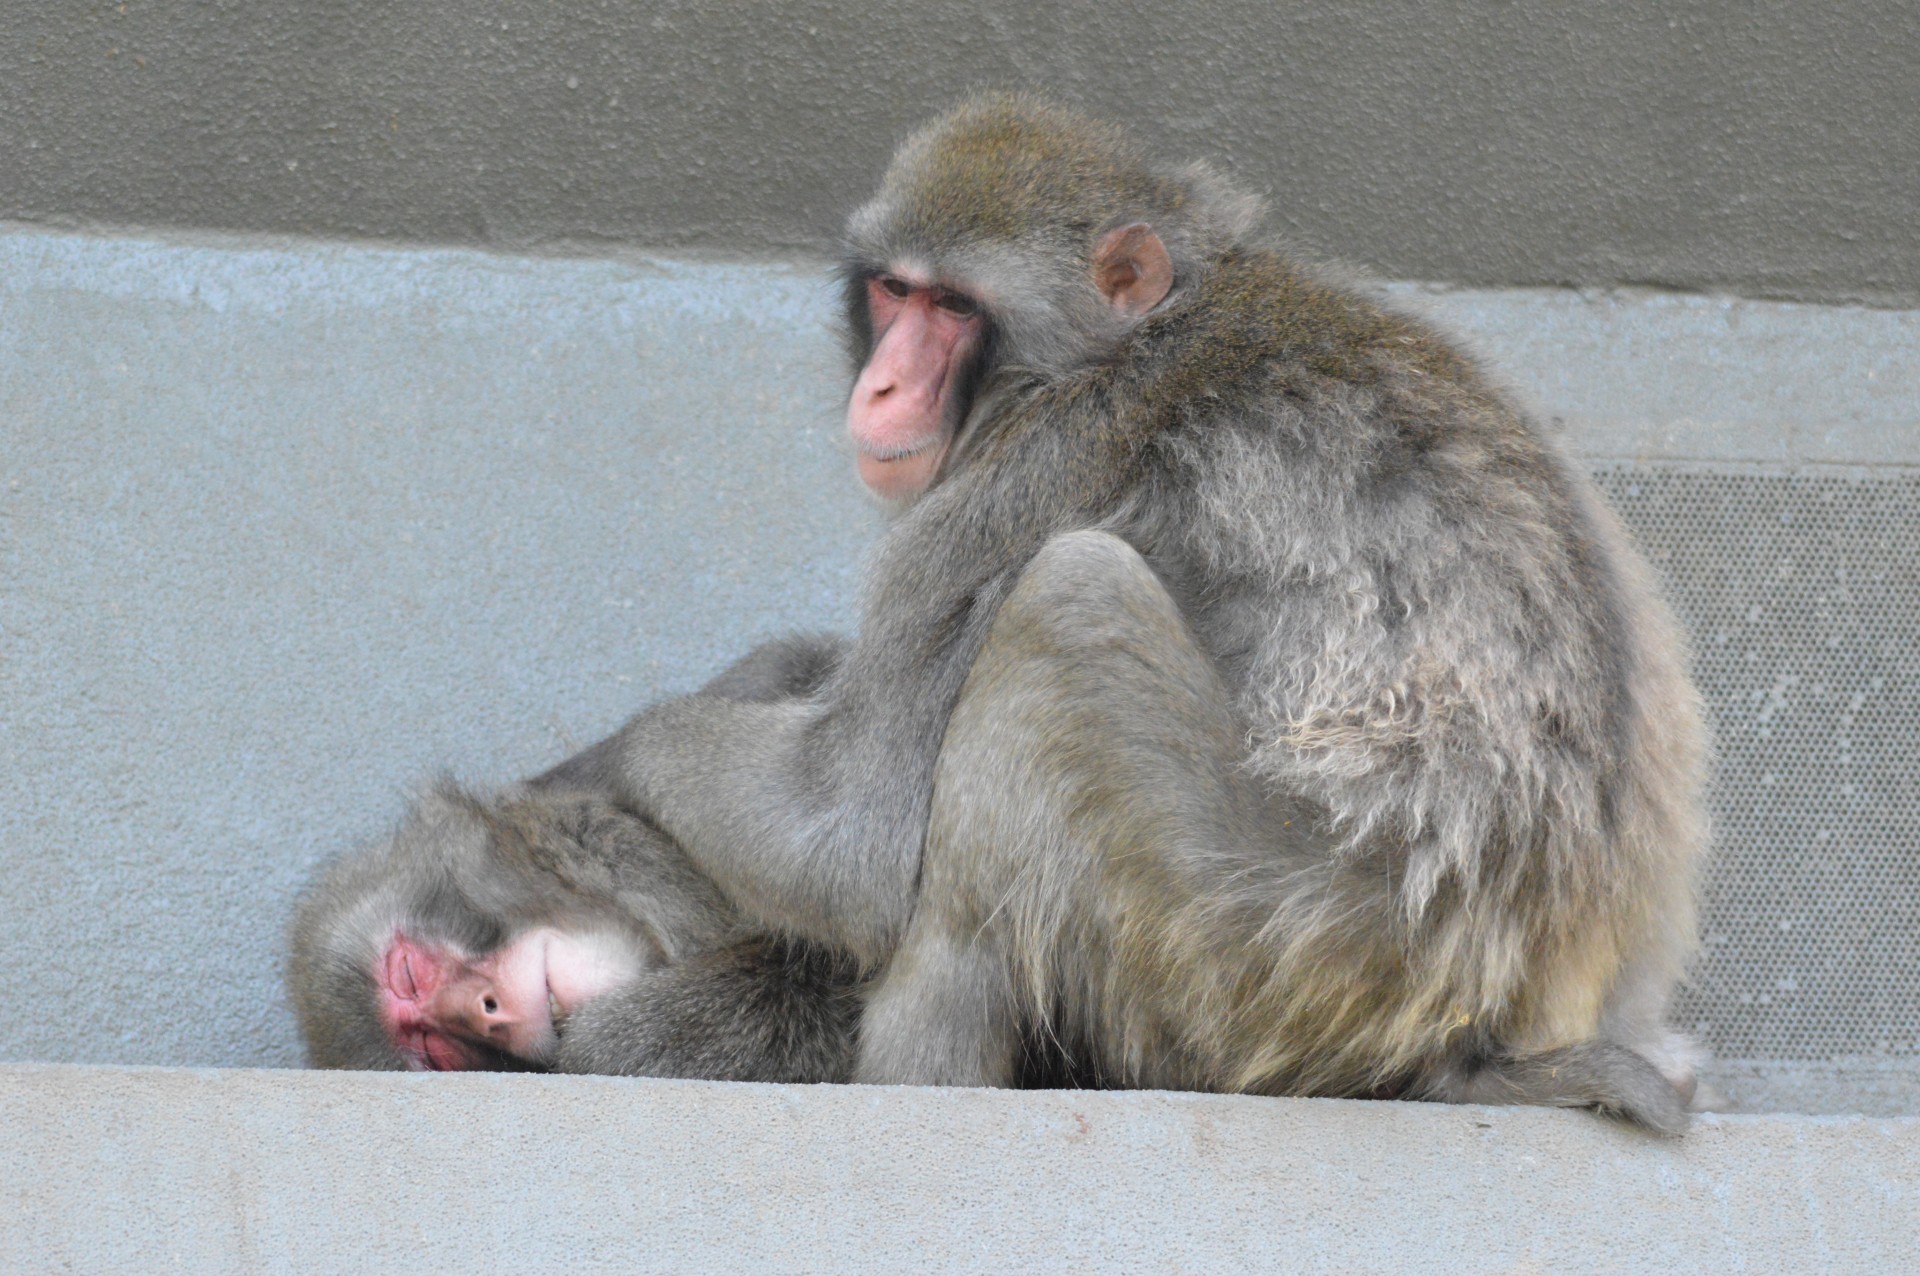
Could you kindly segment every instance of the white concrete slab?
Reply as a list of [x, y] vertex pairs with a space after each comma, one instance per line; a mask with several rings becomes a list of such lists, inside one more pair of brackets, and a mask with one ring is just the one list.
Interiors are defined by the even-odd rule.
[[1683, 1141], [1658, 1141], [1584, 1113], [1149, 1093], [1021, 1093], [854, 1087], [797, 1087], [494, 1075], [408, 1075], [14, 1066], [0, 1069], [0, 1269], [8, 1272], [381, 1273], [453, 1270], [702, 1273], [1078, 1272], [1602, 1273], [1900, 1273], [1920, 1254], [1920, 1118], [1705, 1117]]

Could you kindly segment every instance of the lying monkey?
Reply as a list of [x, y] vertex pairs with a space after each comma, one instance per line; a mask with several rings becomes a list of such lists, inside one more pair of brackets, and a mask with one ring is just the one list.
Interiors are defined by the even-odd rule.
[[333, 865], [302, 899], [294, 929], [290, 984], [311, 1059], [317, 1066], [430, 1070], [513, 1069], [798, 1082], [845, 1079], [850, 1073], [857, 1008], [852, 964], [819, 948], [749, 933], [735, 910], [656, 827], [600, 796], [536, 782], [511, 787], [488, 802], [444, 781], [418, 800], [390, 839]]
[[[621, 732], [536, 777], [485, 799], [445, 781], [418, 798], [391, 837], [333, 862], [301, 897], [292, 930], [289, 987], [312, 1064], [330, 1068], [441, 1070], [527, 1070], [793, 1083], [851, 1080], [862, 989], [860, 968], [844, 954], [756, 929], [650, 820], [607, 796], [624, 738]], [[705, 686], [701, 693], [733, 700], [773, 702], [812, 694], [843, 652], [844, 640], [812, 635], [785, 638], [757, 648]], [[1027, 1088], [1096, 1085], [1097, 1074], [1076, 1064], [1050, 1032], [1023, 1042], [1014, 1084]]]
[[[312, 1063], [326, 1068], [511, 1069], [799, 1082], [847, 1079], [853, 1062], [857, 972], [849, 960], [828, 950], [750, 930], [732, 905], [652, 822], [594, 790], [599, 751], [591, 750], [486, 801], [446, 781], [419, 798], [392, 837], [332, 864], [302, 897], [293, 927], [289, 985]], [[706, 686], [706, 694], [767, 701], [807, 692], [838, 655], [836, 639], [794, 638], [762, 646]]]

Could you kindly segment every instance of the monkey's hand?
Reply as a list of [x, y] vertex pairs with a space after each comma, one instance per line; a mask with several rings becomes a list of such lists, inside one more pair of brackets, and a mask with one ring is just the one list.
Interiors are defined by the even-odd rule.
[[[697, 694], [732, 701], [764, 704], [812, 695], [838, 667], [850, 645], [849, 639], [833, 634], [793, 634], [760, 644], [705, 684]], [[635, 796], [620, 783], [619, 775], [629, 729], [625, 728], [554, 766], [530, 782], [532, 786], [606, 793], [619, 792], [630, 802]], [[642, 803], [638, 809], [652, 810]]]

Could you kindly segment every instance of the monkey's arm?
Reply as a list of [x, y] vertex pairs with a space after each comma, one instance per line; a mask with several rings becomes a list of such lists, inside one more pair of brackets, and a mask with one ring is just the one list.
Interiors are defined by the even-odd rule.
[[697, 694], [659, 705], [635, 718], [619, 739], [623, 799], [647, 811], [745, 913], [784, 932], [846, 948], [871, 961], [886, 955], [911, 909], [935, 755], [966, 664], [932, 670], [924, 676], [860, 680], [863, 663], [856, 658], [816, 698], [765, 703], [735, 701]]
[[746, 914], [785, 932], [847, 949], [870, 961], [885, 958], [912, 908], [935, 764], [946, 721], [1008, 583], [1041, 538], [1031, 519], [980, 517], [980, 503], [995, 495], [963, 476], [933, 492], [892, 527], [875, 560], [859, 637], [813, 696], [769, 703], [747, 703], [698, 694], [656, 706], [631, 721], [619, 737], [621, 798], [646, 810]]
[[851, 644], [845, 637], [833, 634], [792, 634], [760, 644], [701, 687], [696, 694], [743, 701], [767, 702], [809, 695], [818, 690], [842, 660]]
[[771, 1082], [832, 1082], [850, 1078], [859, 1002], [854, 991], [855, 971], [848, 960], [789, 943], [761, 937], [649, 972], [634, 982], [583, 1004], [563, 1029], [556, 1070], [561, 1072]]

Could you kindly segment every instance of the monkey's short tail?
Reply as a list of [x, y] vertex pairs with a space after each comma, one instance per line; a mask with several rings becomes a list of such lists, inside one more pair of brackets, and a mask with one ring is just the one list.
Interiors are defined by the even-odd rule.
[[1489, 1060], [1466, 1074], [1457, 1074], [1436, 1088], [1435, 1097], [1450, 1102], [1594, 1108], [1668, 1137], [1683, 1134], [1690, 1124], [1688, 1099], [1658, 1068], [1637, 1052], [1612, 1042], [1592, 1041], [1535, 1054]]

